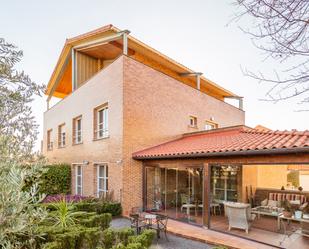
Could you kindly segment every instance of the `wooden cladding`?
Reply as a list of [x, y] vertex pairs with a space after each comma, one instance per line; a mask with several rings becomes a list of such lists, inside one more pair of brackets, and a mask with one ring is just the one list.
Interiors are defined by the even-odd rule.
[[89, 79], [101, 69], [100, 64], [101, 64], [99, 59], [90, 56], [82, 53], [80, 52], [76, 52], [76, 86], [79, 87]]

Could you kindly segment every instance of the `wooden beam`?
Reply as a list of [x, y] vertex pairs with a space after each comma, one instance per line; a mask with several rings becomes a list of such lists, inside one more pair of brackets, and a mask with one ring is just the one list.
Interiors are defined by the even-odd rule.
[[[112, 41], [108, 43], [120, 49], [123, 49], [123, 47], [119, 42], [115, 41]], [[135, 51], [132, 49], [128, 47], [128, 55], [130, 56], [135, 54]]]

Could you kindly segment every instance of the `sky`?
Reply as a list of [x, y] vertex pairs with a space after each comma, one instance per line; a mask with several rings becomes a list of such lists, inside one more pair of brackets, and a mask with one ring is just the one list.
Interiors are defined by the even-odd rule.
[[[272, 75], [275, 70], [281, 69], [283, 65], [269, 59], [265, 61], [265, 55], [253, 45], [251, 39], [240, 30], [239, 25], [249, 25], [250, 19], [243, 19], [241, 23], [230, 22], [238, 10], [231, 0], [222, 0], [218, 1], [210, 0], [158, 0], [154, 1], [136, 0], [125, 1], [115, 0], [61, 0], [46, 1], [32, 0], [22, 1], [18, 0], [2, 1], [1, 8], [0, 36], [17, 46], [24, 51], [24, 57], [17, 67], [24, 70], [30, 76], [32, 80], [40, 84], [47, 84], [54, 68], [66, 39], [89, 31], [108, 24], [112, 24], [118, 28], [130, 30], [132, 35], [140, 40], [193, 70], [203, 72], [205, 76], [218, 84], [244, 98], [244, 108], [246, 112], [246, 125], [253, 127], [260, 124], [275, 130], [289, 130], [293, 129], [304, 130], [309, 128], [309, 112], [298, 112], [302, 108], [298, 103], [297, 99], [276, 103], [261, 101], [270, 87], [244, 75], [241, 68], [245, 68], [254, 72], [262, 71], [267, 75]], [[38, 148], [42, 137], [42, 131], [43, 113], [46, 109], [46, 96], [34, 100], [33, 105], [33, 111], [39, 125], [39, 134]]]

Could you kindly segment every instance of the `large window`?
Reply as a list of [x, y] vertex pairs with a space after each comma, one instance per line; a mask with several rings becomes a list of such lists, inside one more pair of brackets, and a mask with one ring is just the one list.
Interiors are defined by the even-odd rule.
[[94, 109], [94, 125], [95, 123], [94, 130], [94, 139], [98, 139], [105, 138], [109, 136], [108, 127], [108, 107], [105, 103], [105, 105], [98, 107]]
[[82, 173], [82, 165], [76, 165], [76, 192], [77, 195], [82, 195], [83, 176]]
[[145, 199], [146, 201], [145, 206], [146, 210], [162, 213], [172, 218], [191, 223], [202, 225], [203, 223], [203, 167], [188, 167], [170, 168], [150, 167], [146, 167], [146, 172], [145, 176], [146, 184]]
[[82, 143], [82, 117], [80, 116], [73, 119], [73, 144], [78, 144]]
[[65, 124], [62, 124], [58, 126], [58, 147], [61, 148], [65, 147], [66, 143], [66, 139]]
[[97, 193], [98, 197], [105, 196], [108, 191], [108, 167], [105, 163], [105, 165], [98, 165], [97, 168]]
[[223, 166], [211, 166], [211, 197], [212, 201], [215, 201], [221, 203], [225, 201], [230, 201], [234, 202], [241, 201], [240, 198], [239, 188], [241, 183], [241, 167], [239, 166], [221, 165]]

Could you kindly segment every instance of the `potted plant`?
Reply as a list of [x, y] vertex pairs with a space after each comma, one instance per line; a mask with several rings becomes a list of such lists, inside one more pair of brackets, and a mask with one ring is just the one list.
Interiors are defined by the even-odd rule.
[[292, 207], [290, 203], [286, 198], [282, 203], [281, 206], [283, 209], [283, 216], [286, 217], [292, 217], [293, 212]]

